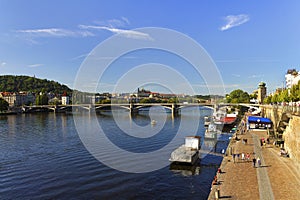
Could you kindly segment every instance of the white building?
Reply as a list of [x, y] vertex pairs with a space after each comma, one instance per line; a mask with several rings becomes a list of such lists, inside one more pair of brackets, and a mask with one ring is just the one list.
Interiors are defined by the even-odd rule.
[[294, 69], [289, 69], [286, 74], [285, 76], [286, 86], [287, 89], [291, 89], [293, 85], [297, 84], [298, 83], [300, 79], [300, 75], [299, 72], [298, 72]]
[[63, 96], [61, 97], [62, 99], [62, 105], [69, 105], [70, 101], [70, 97], [68, 96]]

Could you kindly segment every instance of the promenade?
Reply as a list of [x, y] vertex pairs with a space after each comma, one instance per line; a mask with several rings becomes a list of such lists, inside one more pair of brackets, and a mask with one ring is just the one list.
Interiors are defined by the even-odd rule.
[[[293, 160], [287, 157], [279, 156], [280, 148], [273, 145], [272, 141], [264, 146], [261, 146], [260, 139], [263, 138], [267, 138], [267, 131], [263, 130], [253, 130], [241, 135], [237, 134], [238, 140], [232, 139], [230, 146], [228, 148], [228, 155], [224, 157], [223, 161], [220, 167], [222, 173], [217, 173], [218, 185], [212, 185], [212, 189], [208, 199], [212, 200], [217, 198], [215, 194], [219, 189], [219, 199], [259, 199], [263, 200], [282, 199], [296, 200], [300, 198], [300, 175], [299, 168]], [[261, 166], [256, 165], [254, 168], [252, 160], [255, 156], [256, 160], [259, 157], [261, 161]], [[241, 153], [250, 154], [250, 159], [242, 160]], [[236, 155], [234, 162], [232, 154], [240, 154], [238, 159]], [[243, 143], [243, 139], [247, 139], [247, 143]]]

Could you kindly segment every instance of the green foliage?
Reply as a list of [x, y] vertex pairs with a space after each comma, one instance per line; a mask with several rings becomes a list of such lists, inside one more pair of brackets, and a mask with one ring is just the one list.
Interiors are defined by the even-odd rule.
[[249, 95], [250, 99], [257, 99], [258, 96], [257, 93], [253, 93]]
[[33, 77], [26, 76], [22, 76], [4, 75], [5, 76], [0, 76], [0, 91], [12, 92], [29, 91], [33, 92], [38, 93], [42, 91], [47, 92], [52, 92], [56, 94], [60, 94], [64, 92], [65, 91], [70, 94], [72, 90], [66, 86], [54, 81], [50, 81], [45, 79], [40, 79]]
[[263, 102], [266, 103], [270, 103], [287, 102], [295, 102], [300, 101], [300, 82], [299, 80], [298, 84], [293, 85], [291, 89], [287, 89], [283, 90], [280, 92], [273, 95], [268, 96], [266, 101]]
[[8, 110], [9, 106], [9, 103], [3, 99], [1, 97], [0, 100], [0, 112]]
[[48, 105], [48, 100], [49, 100], [46, 94], [41, 94], [43, 95], [37, 95], [36, 100], [36, 105]]
[[140, 103], [152, 103], [151, 99], [149, 98], [144, 98], [140, 100]]
[[279, 102], [289, 102], [290, 100], [289, 94], [288, 90], [285, 90], [281, 91], [281, 92], [279, 96]]
[[98, 102], [100, 104], [111, 104], [111, 100], [107, 99], [103, 99]]
[[272, 94], [271, 102], [275, 103], [280, 102], [280, 98], [278, 94], [274, 94], [273, 96]]
[[228, 95], [227, 94], [226, 99], [228, 103], [249, 103], [250, 99], [250, 97], [248, 93], [243, 91], [244, 90], [238, 89], [233, 91]]
[[170, 98], [169, 100], [168, 98], [168, 103], [178, 103], [178, 99], [176, 98]]
[[263, 103], [268, 104], [270, 104], [272, 101], [272, 95], [267, 96], [264, 100]]
[[298, 82], [298, 84], [292, 86], [291, 90], [290, 91], [290, 97], [291, 101], [296, 102], [300, 100], [300, 82]]

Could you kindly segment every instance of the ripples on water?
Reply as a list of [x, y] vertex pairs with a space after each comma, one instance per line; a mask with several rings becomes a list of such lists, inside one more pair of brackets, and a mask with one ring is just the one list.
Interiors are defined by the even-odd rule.
[[[217, 169], [215, 165], [220, 163], [221, 157], [208, 155], [201, 161], [201, 165], [193, 168], [180, 168], [172, 166], [167, 166], [157, 171], [146, 173], [125, 173], [110, 168], [102, 164], [92, 156], [87, 151], [80, 140], [75, 127], [72, 115], [48, 113], [50, 114], [28, 114], [12, 116], [0, 116], [0, 199], [206, 199], [210, 191], [211, 183]], [[116, 125], [109, 111], [97, 116], [99, 122], [110, 140], [122, 148], [136, 153], [152, 151], [161, 148], [171, 140], [179, 129], [180, 117], [172, 119], [168, 114], [167, 120], [160, 133], [145, 140], [126, 135]], [[141, 126], [147, 126], [151, 121], [147, 112], [142, 112], [131, 120]], [[181, 117], [194, 118], [192, 110], [182, 110]], [[203, 120], [201, 116], [197, 135], [204, 135]], [[128, 113], [124, 112], [119, 114], [123, 119], [126, 123], [129, 117]], [[210, 110], [200, 110], [201, 115], [208, 115]], [[218, 151], [226, 147], [220, 146]]]

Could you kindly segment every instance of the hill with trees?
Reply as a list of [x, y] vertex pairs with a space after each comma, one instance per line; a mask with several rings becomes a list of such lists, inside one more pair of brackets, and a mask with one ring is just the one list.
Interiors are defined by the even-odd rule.
[[64, 92], [70, 93], [73, 91], [68, 87], [52, 80], [42, 79], [37, 78], [28, 76], [21, 76], [7, 75], [3, 75], [1, 76], [0, 77], [0, 92], [14, 92], [27, 91], [37, 93], [42, 91], [55, 93], [56, 94], [60, 94]]

